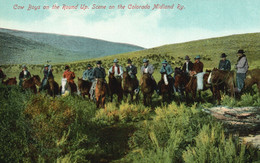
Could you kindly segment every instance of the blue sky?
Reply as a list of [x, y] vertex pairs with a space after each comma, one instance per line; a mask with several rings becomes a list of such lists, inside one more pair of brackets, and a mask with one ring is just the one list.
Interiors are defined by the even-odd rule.
[[[142, 46], [147, 48], [169, 44], [201, 39], [228, 35], [245, 33], [260, 32], [260, 0], [194, 0], [10, 0], [0, 0], [0, 27], [29, 31], [53, 33], [70, 35], [83, 36], [111, 41], [127, 43]], [[116, 5], [121, 4], [126, 5], [131, 4], [144, 5], [148, 4], [153, 8], [154, 4], [176, 5], [173, 10], [120, 10], [116, 9], [112, 10], [72, 10], [42, 10], [43, 5], [47, 5], [51, 6], [55, 3], [62, 6], [63, 4], [70, 5], [85, 4], [91, 7], [93, 4], [108, 5]], [[27, 11], [29, 4], [42, 6], [40, 10], [32, 11]], [[13, 10], [14, 3], [26, 7], [22, 10]], [[176, 8], [178, 4], [182, 4], [185, 8], [181, 11]]]

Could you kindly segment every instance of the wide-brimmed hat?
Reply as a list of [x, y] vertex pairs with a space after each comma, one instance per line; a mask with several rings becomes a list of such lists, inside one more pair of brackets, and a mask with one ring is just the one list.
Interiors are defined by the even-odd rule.
[[163, 64], [167, 64], [168, 63], [167, 60], [164, 59], [161, 63]]
[[102, 64], [101, 60], [100, 60], [95, 63], [97, 64]]
[[87, 67], [92, 67], [91, 64], [88, 64]]
[[22, 65], [22, 68], [27, 68], [27, 66], [26, 65]]
[[146, 63], [150, 61], [147, 59], [143, 59], [143, 63]]
[[187, 54], [185, 57], [185, 60], [190, 60], [189, 56]]
[[224, 53], [222, 53], [221, 56], [221, 58], [224, 58], [228, 56]]
[[70, 68], [69, 65], [66, 65], [65, 67], [65, 71], [66, 70]]
[[47, 64], [45, 64], [44, 67], [49, 67], [49, 65]]
[[197, 55], [194, 59], [201, 59], [200, 56], [201, 55]]
[[246, 52], [244, 50], [240, 49], [240, 51], [239, 49], [237, 53], [240, 54], [238, 53], [244, 54]]
[[129, 59], [127, 61], [128, 64], [132, 63], [132, 61], [133, 60]]
[[118, 59], [116, 57], [113, 61], [113, 63], [118, 63]]

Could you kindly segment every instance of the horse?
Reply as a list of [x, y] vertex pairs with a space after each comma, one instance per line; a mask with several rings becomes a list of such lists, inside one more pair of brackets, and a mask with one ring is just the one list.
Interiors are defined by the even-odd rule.
[[22, 84], [23, 89], [29, 89], [33, 91], [33, 93], [35, 93], [36, 95], [37, 91], [36, 85], [40, 87], [41, 86], [40, 77], [38, 75], [34, 75], [29, 79], [24, 81]]
[[[194, 77], [191, 77], [188, 83], [185, 87], [185, 89], [187, 100], [188, 98], [188, 93], [191, 93], [192, 94], [192, 98], [194, 102], [196, 100], [197, 88], [197, 77], [193, 76]], [[201, 97], [201, 91], [204, 91], [210, 88], [210, 89], [213, 95], [213, 92], [212, 87], [213, 86], [209, 85], [208, 80], [208, 76], [209, 78], [210, 71], [207, 70], [205, 74], [203, 76], [203, 88], [202, 90], [198, 90], [199, 96], [200, 99]]]
[[[138, 89], [138, 82], [137, 78], [131, 78], [131, 77], [128, 73], [126, 70], [123, 74], [123, 93], [127, 99], [129, 93], [131, 97], [131, 102], [133, 102], [133, 97], [135, 93], [135, 90]], [[134, 100], [138, 101], [138, 94], [139, 92], [136, 93], [136, 99]]]
[[208, 82], [212, 85], [213, 91], [213, 95], [217, 98], [218, 102], [219, 105], [220, 103], [221, 98], [220, 95], [220, 90], [224, 93], [226, 89], [226, 93], [227, 93], [227, 89], [229, 88], [231, 96], [232, 97], [236, 96], [235, 95], [234, 86], [235, 81], [234, 80], [234, 71], [230, 71], [220, 70], [216, 68], [214, 68], [211, 72], [209, 76]]
[[155, 89], [155, 84], [156, 84], [153, 80], [150, 74], [145, 73], [142, 75], [141, 82], [142, 80], [141, 85], [141, 90], [143, 94], [143, 104], [147, 106], [148, 104], [151, 105], [152, 100], [152, 96]]
[[[72, 94], [77, 93], [77, 87], [75, 83], [73, 82], [67, 82], [66, 78], [63, 78], [62, 81], [63, 84], [63, 79], [65, 79], [65, 83], [64, 87], [66, 88], [64, 88], [66, 92], [67, 90], [70, 94], [74, 95]], [[60, 94], [63, 95], [64, 93], [62, 89], [62, 84], [59, 89]]]
[[47, 81], [46, 90], [47, 88], [47, 93], [51, 96], [56, 97], [54, 96], [59, 95], [59, 87], [58, 83], [53, 79], [55, 78], [50, 77], [52, 78], [48, 78]]
[[190, 78], [189, 74], [182, 71], [181, 68], [176, 67], [175, 70], [175, 75], [174, 86], [176, 89], [177, 91], [178, 89], [183, 97], [185, 91], [186, 95], [186, 99], [189, 99], [187, 98], [188, 96], [188, 92], [186, 92], [186, 88], [185, 90], [187, 84], [189, 83], [190, 79]]
[[107, 91], [107, 82], [106, 84], [105, 79], [98, 78], [97, 81], [96, 87], [95, 90], [96, 103], [96, 107], [99, 108], [101, 106], [103, 109], [105, 105], [105, 99]]
[[247, 73], [245, 81], [245, 85], [242, 91], [244, 92], [250, 89], [250, 87], [251, 89], [253, 85], [256, 84], [258, 88], [259, 93], [260, 91], [260, 69], [251, 69], [253, 70], [249, 70]]
[[163, 103], [164, 102], [168, 101], [167, 102], [169, 103], [172, 99], [172, 95], [174, 91], [173, 88], [174, 82], [172, 77], [167, 76], [167, 74], [166, 73], [162, 73], [161, 75], [161, 79], [158, 83], [158, 87], [162, 96]]
[[2, 84], [7, 85], [17, 85], [17, 81], [15, 76], [14, 78], [8, 78], [6, 81], [2, 80]]
[[115, 93], [118, 97], [118, 102], [120, 102], [123, 98], [123, 94], [122, 83], [121, 85], [122, 81], [121, 76], [117, 78], [114, 75], [114, 73], [109, 73], [109, 87], [110, 99], [111, 97], [110, 101], [112, 102], [113, 100], [113, 96]]
[[82, 80], [84, 79], [78, 77], [78, 87], [81, 94], [84, 99], [86, 94], [87, 96], [88, 94], [88, 96], [90, 100], [90, 92], [89, 94], [92, 84], [92, 82], [86, 80]]

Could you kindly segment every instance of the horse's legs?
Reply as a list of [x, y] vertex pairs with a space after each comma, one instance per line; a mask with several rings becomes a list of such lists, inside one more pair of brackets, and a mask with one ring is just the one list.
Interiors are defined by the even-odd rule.
[[146, 96], [148, 95], [144, 94], [143, 95], [143, 103], [146, 107], [146, 99], [147, 97]]
[[101, 101], [102, 99], [101, 103], [101, 107], [104, 108], [105, 108], [105, 95], [104, 95], [102, 96], [101, 97]]

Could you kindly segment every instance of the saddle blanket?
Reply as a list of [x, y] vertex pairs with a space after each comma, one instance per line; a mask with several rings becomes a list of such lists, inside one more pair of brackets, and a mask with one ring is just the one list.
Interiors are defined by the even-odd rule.
[[197, 80], [197, 90], [203, 90], [203, 77], [205, 73], [206, 72], [203, 72], [196, 74]]
[[67, 79], [66, 78], [62, 78], [61, 82], [62, 88], [61, 94], [63, 94], [61, 95], [65, 94], [65, 88], [67, 83]]

